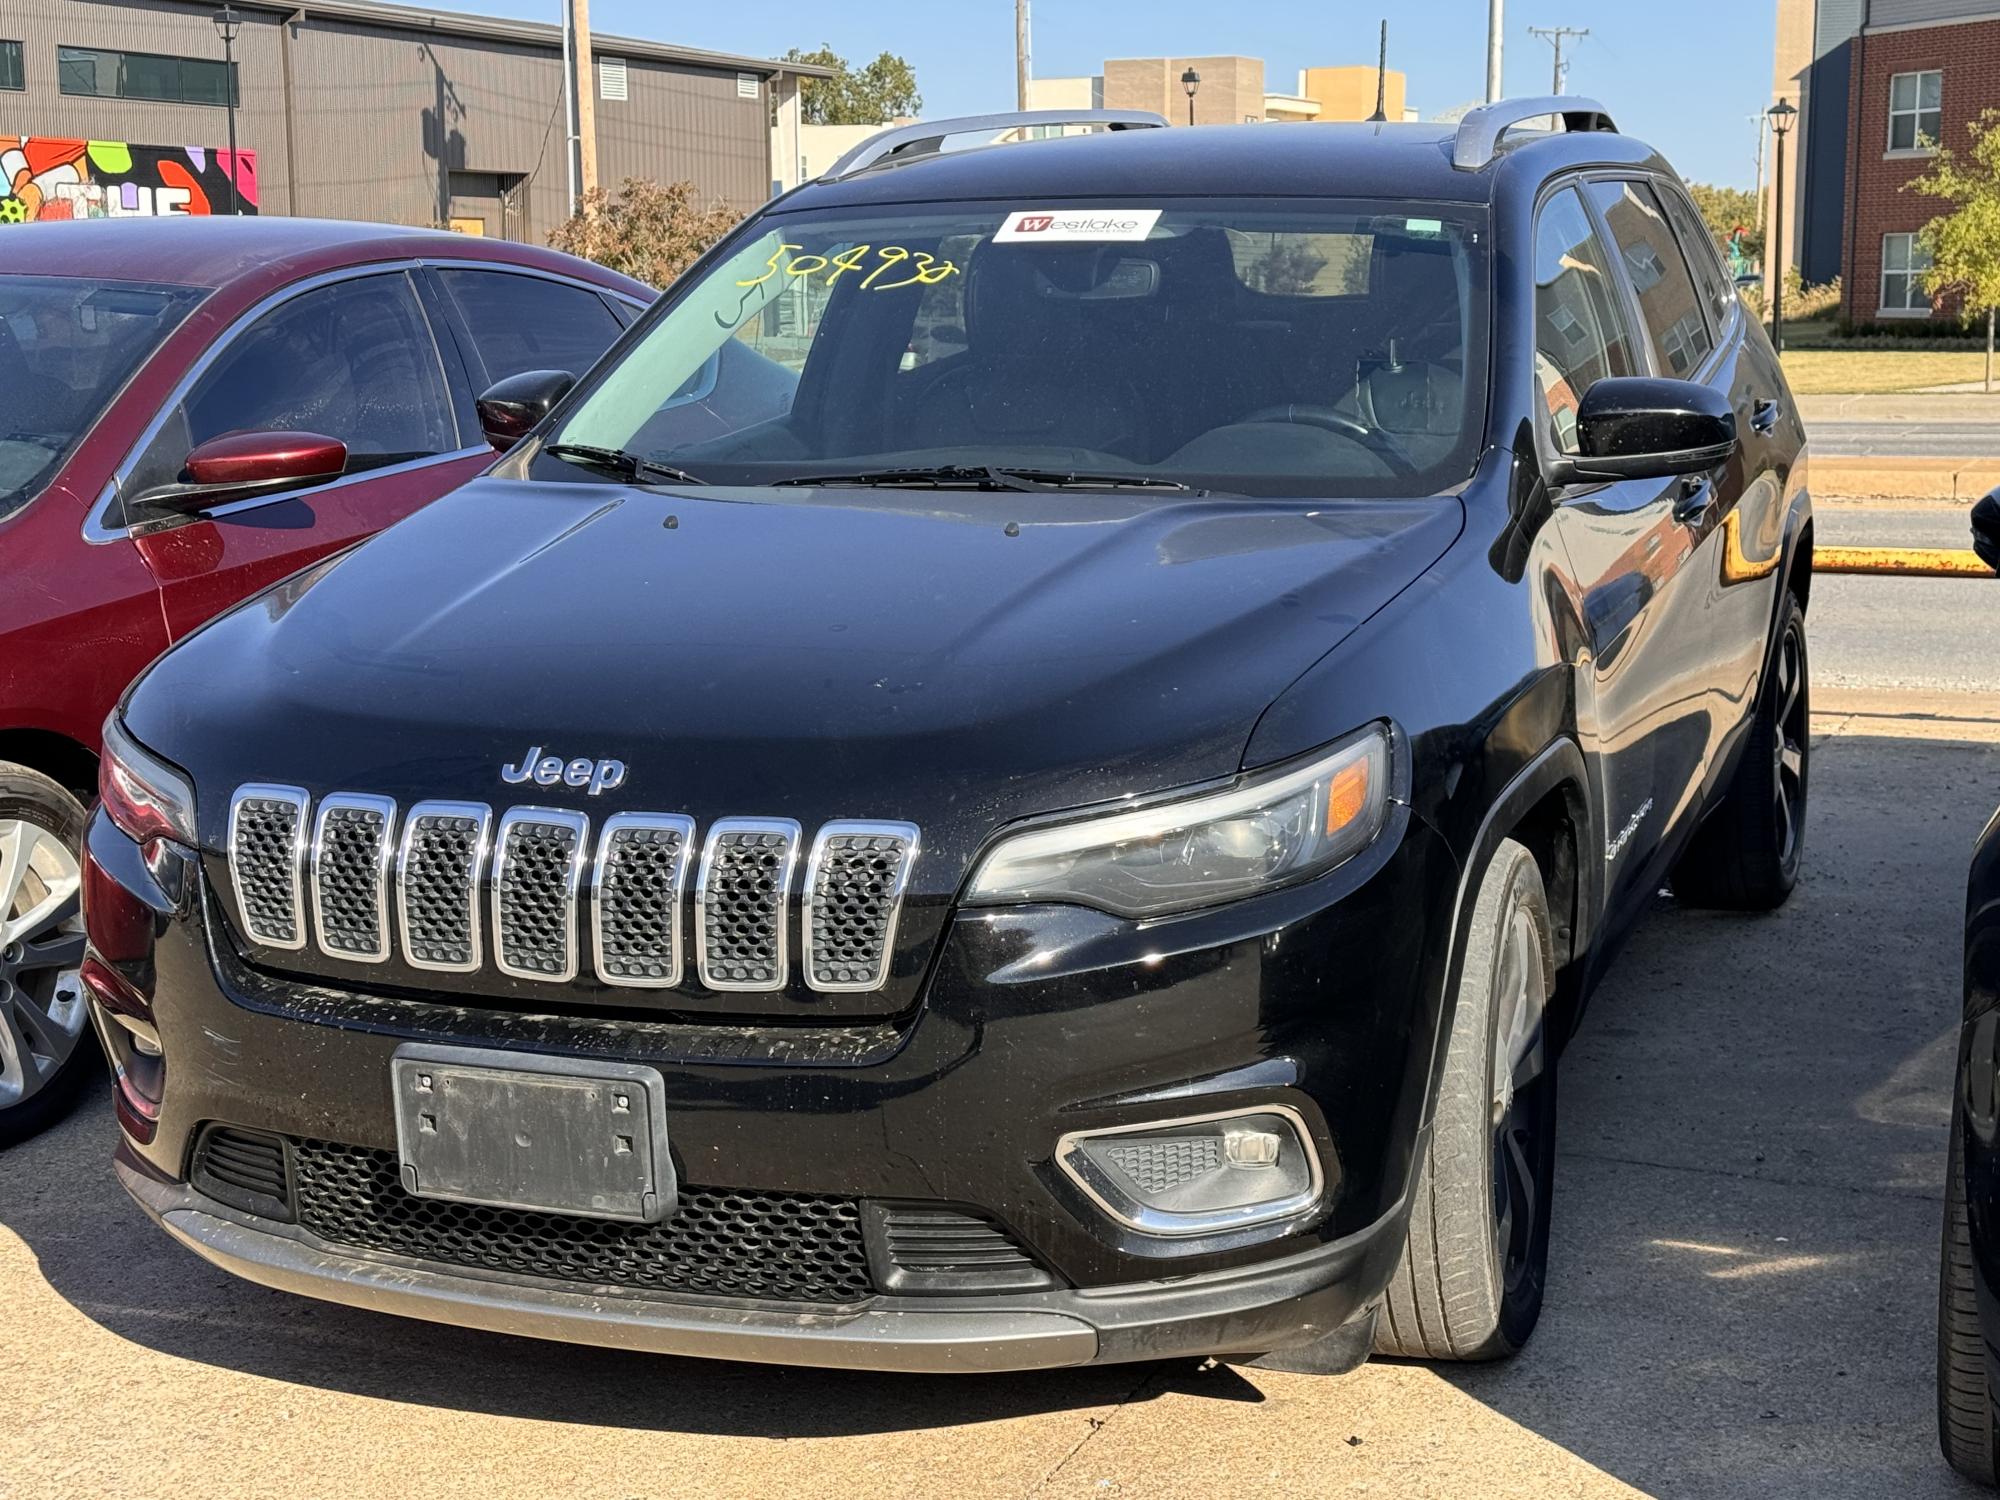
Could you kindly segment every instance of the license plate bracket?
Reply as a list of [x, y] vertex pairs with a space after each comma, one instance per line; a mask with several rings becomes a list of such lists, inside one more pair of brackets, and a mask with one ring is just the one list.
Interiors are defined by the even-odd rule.
[[401, 1182], [415, 1196], [480, 1205], [644, 1223], [660, 1222], [674, 1210], [678, 1184], [666, 1138], [664, 1082], [658, 1071], [638, 1064], [409, 1043], [396, 1048], [391, 1063]]

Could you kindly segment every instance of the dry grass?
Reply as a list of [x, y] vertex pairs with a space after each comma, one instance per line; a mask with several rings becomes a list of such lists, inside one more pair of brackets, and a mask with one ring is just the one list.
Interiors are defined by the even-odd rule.
[[1984, 351], [1867, 350], [1787, 350], [1783, 356], [1784, 371], [1795, 393], [1804, 395], [1908, 392], [1938, 385], [1982, 380], [1984, 371]]

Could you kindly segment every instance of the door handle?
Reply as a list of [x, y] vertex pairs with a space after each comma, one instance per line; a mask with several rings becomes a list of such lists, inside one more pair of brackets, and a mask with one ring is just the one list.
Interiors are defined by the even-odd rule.
[[1706, 516], [1713, 501], [1715, 490], [1711, 478], [1705, 475], [1687, 475], [1682, 478], [1672, 512], [1674, 520], [1681, 524], [1691, 526], [1699, 524]]
[[1768, 435], [1774, 431], [1780, 417], [1782, 409], [1779, 402], [1773, 399], [1760, 399], [1754, 403], [1750, 426], [1759, 435]]

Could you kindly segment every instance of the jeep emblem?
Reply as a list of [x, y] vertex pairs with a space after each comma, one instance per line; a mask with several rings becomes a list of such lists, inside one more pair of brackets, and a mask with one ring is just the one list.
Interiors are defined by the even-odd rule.
[[523, 784], [531, 781], [540, 786], [564, 785], [575, 788], [587, 788], [587, 794], [593, 797], [622, 785], [627, 773], [626, 764], [615, 759], [576, 758], [566, 762], [559, 756], [544, 756], [542, 747], [538, 745], [531, 748], [518, 764], [502, 766], [500, 773], [504, 783]]

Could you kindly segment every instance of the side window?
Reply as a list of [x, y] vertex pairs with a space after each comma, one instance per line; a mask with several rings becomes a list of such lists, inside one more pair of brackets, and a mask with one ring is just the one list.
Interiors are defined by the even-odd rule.
[[1535, 232], [1536, 332], [1537, 377], [1558, 446], [1573, 453], [1576, 447], [1576, 411], [1584, 392], [1600, 378], [1638, 374], [1610, 261], [1575, 190], [1563, 188], [1540, 209]]
[[1683, 252], [1703, 296], [1713, 314], [1713, 322], [1718, 330], [1724, 326], [1736, 299], [1733, 285], [1724, 271], [1713, 239], [1705, 223], [1683, 194], [1669, 186], [1658, 191]]
[[302, 430], [338, 438], [349, 446], [350, 471], [453, 450], [457, 438], [431, 333], [406, 274], [400, 272], [345, 280], [302, 293], [278, 306], [232, 340], [194, 386], [183, 404], [185, 446], [172, 457], [175, 466], [190, 448], [224, 432], [240, 430]]
[[1588, 190], [1626, 266], [1632, 284], [1637, 293], [1642, 320], [1661, 372], [1677, 378], [1691, 378], [1714, 345], [1703, 303], [1678, 244], [1649, 185], [1637, 181], [1591, 183]]
[[593, 291], [540, 277], [481, 270], [439, 270], [435, 274], [459, 307], [490, 382], [533, 369], [559, 369], [581, 377], [620, 333], [619, 322]]

